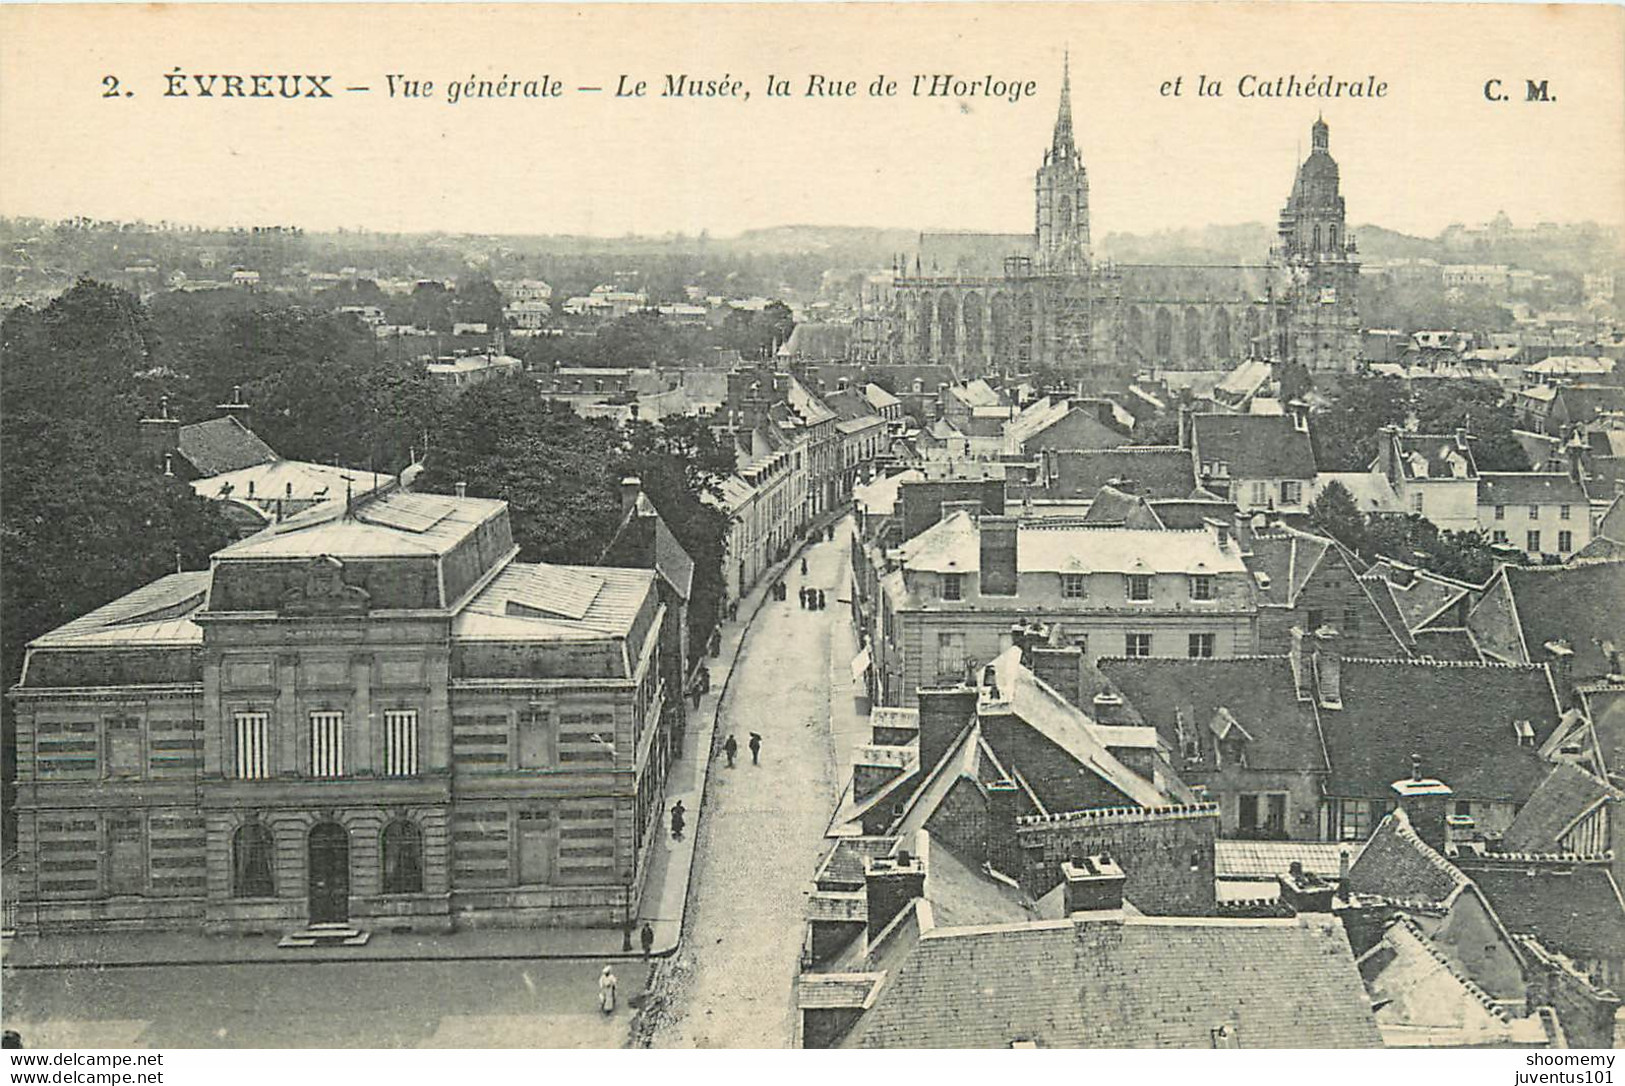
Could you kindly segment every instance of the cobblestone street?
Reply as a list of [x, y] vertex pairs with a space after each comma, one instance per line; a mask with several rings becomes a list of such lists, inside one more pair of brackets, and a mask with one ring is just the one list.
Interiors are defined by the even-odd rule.
[[[717, 733], [719, 745], [731, 731], [741, 743], [737, 767], [730, 770], [719, 751], [698, 828], [699, 840], [686, 936], [679, 954], [665, 965], [666, 1014], [653, 1032], [654, 1047], [785, 1047], [794, 1043], [793, 987], [802, 940], [804, 904], [832, 808], [835, 781], [831, 729], [831, 672], [846, 673], [850, 658], [849, 609], [837, 599], [849, 596], [848, 520], [838, 524], [834, 539], [807, 548], [808, 576], [793, 561], [785, 577], [789, 600], [766, 603], [749, 634], [724, 701]], [[800, 608], [796, 592], [805, 584], [826, 592], [826, 610], [809, 612]], [[761, 765], [752, 765], [746, 743], [752, 730], [763, 736]], [[838, 696], [850, 697], [844, 683]]]

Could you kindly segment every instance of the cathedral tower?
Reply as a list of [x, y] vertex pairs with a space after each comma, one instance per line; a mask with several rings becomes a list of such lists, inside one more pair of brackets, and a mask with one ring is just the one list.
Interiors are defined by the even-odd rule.
[[1088, 185], [1087, 176], [1074, 140], [1070, 100], [1069, 60], [1064, 62], [1061, 96], [1052, 142], [1035, 177], [1038, 262], [1042, 269], [1051, 272], [1077, 273], [1088, 269], [1090, 256]]
[[1312, 371], [1352, 371], [1359, 351], [1357, 292], [1359, 271], [1355, 245], [1347, 230], [1337, 162], [1329, 154], [1329, 127], [1322, 118], [1313, 124], [1311, 152], [1301, 165], [1279, 222], [1279, 241], [1272, 255], [1281, 277], [1286, 312], [1276, 353], [1286, 361], [1302, 363]]

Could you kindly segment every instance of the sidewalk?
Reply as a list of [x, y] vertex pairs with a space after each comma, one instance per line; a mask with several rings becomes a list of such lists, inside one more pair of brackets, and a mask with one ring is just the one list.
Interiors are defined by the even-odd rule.
[[[758, 585], [739, 602], [740, 621], [722, 624], [720, 654], [706, 663], [712, 674], [711, 691], [702, 697], [699, 710], [691, 710], [681, 756], [672, 762], [666, 784], [664, 811], [680, 799], [689, 813], [688, 831], [681, 842], [672, 841], [664, 812], [654, 830], [638, 920], [632, 934], [633, 951], [623, 950], [623, 932], [618, 928], [536, 928], [466, 930], [443, 934], [393, 934], [375, 930], [364, 947], [278, 948], [280, 934], [250, 937], [210, 936], [188, 931], [69, 934], [7, 938], [0, 945], [0, 966], [8, 970], [238, 964], [289, 965], [322, 961], [401, 961], [574, 959], [617, 960], [642, 958], [637, 936], [646, 921], [655, 933], [651, 956], [664, 957], [678, 949], [688, 902], [698, 819], [704, 817], [703, 798], [713, 752], [718, 713], [745, 638], [771, 588], [800, 553], [803, 545], [765, 572]], [[815, 525], [822, 532], [836, 517], [824, 516]]]

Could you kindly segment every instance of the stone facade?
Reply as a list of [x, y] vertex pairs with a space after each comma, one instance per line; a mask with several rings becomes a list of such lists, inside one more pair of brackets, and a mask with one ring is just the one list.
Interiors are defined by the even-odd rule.
[[1337, 165], [1328, 152], [1328, 126], [1319, 119], [1312, 128], [1312, 152], [1302, 165], [1279, 221], [1279, 240], [1267, 263], [1214, 266], [1116, 265], [1091, 259], [1088, 178], [1073, 137], [1069, 79], [1064, 79], [1054, 138], [1035, 177], [1035, 233], [1021, 237], [987, 236], [979, 254], [970, 243], [936, 245], [932, 236], [922, 237], [922, 247], [953, 261], [949, 268], [916, 259], [912, 274], [901, 268], [894, 285], [890, 347], [899, 362], [941, 362], [966, 373], [1027, 370], [1035, 366], [1060, 366], [1083, 377], [1108, 379], [1146, 369], [1222, 369], [1251, 357], [1298, 362], [1318, 371], [1350, 372], [1359, 349], [1355, 244], [1347, 233]]

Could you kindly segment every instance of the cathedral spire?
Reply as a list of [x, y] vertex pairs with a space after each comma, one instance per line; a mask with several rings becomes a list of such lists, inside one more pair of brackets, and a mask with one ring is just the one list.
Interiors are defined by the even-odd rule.
[[1076, 153], [1073, 132], [1070, 99], [1069, 48], [1064, 54], [1063, 65], [1063, 81], [1052, 146], [1052, 159], [1058, 161], [1068, 160]]

